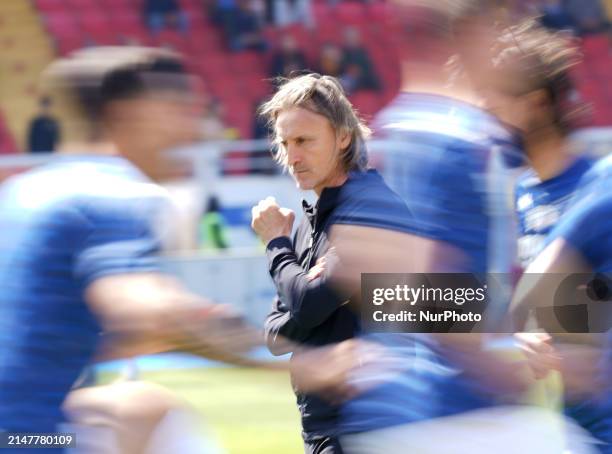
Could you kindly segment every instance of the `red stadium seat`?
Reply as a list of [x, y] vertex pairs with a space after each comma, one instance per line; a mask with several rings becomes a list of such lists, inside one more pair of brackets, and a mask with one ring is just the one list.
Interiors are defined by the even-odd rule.
[[315, 23], [317, 27], [319, 27], [324, 24], [330, 24], [337, 23], [337, 18], [335, 13], [335, 9], [332, 9], [329, 5], [316, 3], [312, 5], [312, 11]]
[[596, 60], [600, 58], [608, 55], [610, 51], [610, 43], [607, 36], [603, 34], [599, 35], [593, 36], [588, 36], [583, 38], [582, 47], [584, 55], [587, 60]]
[[365, 14], [365, 6], [360, 3], [344, 2], [346, 3], [340, 3], [337, 7], [336, 16], [339, 21], [345, 24], [352, 24], [357, 25], [364, 24], [367, 18]]
[[103, 8], [107, 8], [107, 11], [112, 11], [113, 15], [120, 12], [131, 12], [136, 13], [137, 10], [139, 14], [140, 13], [131, 2], [124, 0], [101, 0]]
[[353, 94], [350, 98], [353, 104], [357, 109], [361, 115], [367, 118], [371, 118], [379, 109], [382, 105], [381, 97], [379, 93], [370, 91], [360, 91]]
[[51, 14], [45, 15], [45, 22], [47, 27], [51, 34], [55, 35], [56, 37], [77, 35], [81, 33], [78, 25], [72, 15], [64, 13], [57, 13], [55, 14]]
[[64, 56], [68, 54], [73, 51], [77, 50], [83, 47], [84, 43], [82, 37], [79, 35], [65, 35], [67, 36], [58, 37], [56, 40], [57, 49], [60, 55]]
[[126, 10], [114, 13], [113, 12], [112, 19], [113, 28], [120, 34], [128, 36], [140, 36], [143, 34], [149, 34], [148, 30], [145, 27], [139, 14], [135, 13], [136, 12]]
[[40, 11], [45, 14], [49, 13], [60, 12], [64, 12], [66, 9], [66, 3], [62, 0], [36, 0], [35, 4]]
[[167, 29], [163, 29], [157, 36], [153, 36], [152, 41], [156, 46], [165, 47], [173, 49], [177, 51], [182, 52], [187, 46], [187, 42], [184, 36], [176, 31]]
[[232, 54], [228, 56], [228, 65], [232, 71], [236, 74], [250, 73], [254, 71], [262, 71], [261, 58], [259, 53], [250, 51], [252, 52], [243, 52]]
[[67, 7], [79, 14], [79, 11], [91, 11], [104, 10], [101, 4], [98, 0], [64, 0]]
[[81, 14], [78, 18], [81, 28], [84, 32], [85, 36], [93, 40], [97, 44], [117, 44], [118, 36], [114, 27], [112, 27], [110, 22], [106, 15], [100, 12], [94, 12], [96, 13]]
[[391, 12], [388, 4], [383, 2], [373, 2], [367, 6], [366, 14], [368, 18], [370, 23], [385, 24], [389, 22], [391, 18]]

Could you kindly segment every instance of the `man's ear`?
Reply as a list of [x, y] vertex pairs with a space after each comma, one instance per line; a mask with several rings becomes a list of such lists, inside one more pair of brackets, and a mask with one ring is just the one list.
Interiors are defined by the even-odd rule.
[[348, 131], [344, 130], [340, 130], [337, 137], [339, 149], [341, 150], [345, 150], [350, 145], [351, 141], [351, 135]]
[[531, 92], [525, 95], [531, 106], [535, 106], [541, 109], [552, 104], [552, 100], [548, 92], [544, 89], [539, 89]]

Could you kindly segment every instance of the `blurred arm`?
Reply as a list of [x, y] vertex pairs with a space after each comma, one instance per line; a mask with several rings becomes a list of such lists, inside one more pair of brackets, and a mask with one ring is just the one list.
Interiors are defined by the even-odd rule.
[[134, 273], [107, 276], [96, 280], [86, 288], [86, 299], [92, 310], [101, 321], [106, 333], [106, 340], [102, 355], [106, 359], [178, 350], [190, 352], [212, 359], [243, 364], [247, 359], [242, 355], [255, 346], [261, 344], [262, 339], [257, 331], [247, 326], [243, 321], [224, 306], [216, 305], [184, 291], [174, 280], [157, 273]]
[[329, 285], [324, 275], [313, 279], [309, 277], [307, 272], [299, 264], [290, 239], [286, 237], [281, 237], [273, 240], [268, 244], [267, 251], [270, 272], [278, 292], [278, 299], [275, 303], [273, 311], [267, 318], [265, 331], [267, 343], [273, 353], [278, 354], [288, 353], [283, 349], [277, 350], [276, 341], [279, 335], [297, 342], [302, 342], [307, 338], [311, 330], [324, 322], [347, 300]]

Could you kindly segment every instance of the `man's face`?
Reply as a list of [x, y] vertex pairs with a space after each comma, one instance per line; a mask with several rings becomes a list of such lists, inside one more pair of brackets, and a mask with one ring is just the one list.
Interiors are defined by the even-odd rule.
[[299, 107], [294, 107], [283, 111], [278, 115], [275, 125], [276, 135], [280, 152], [286, 154], [286, 159], [289, 171], [301, 190], [314, 190], [318, 195], [326, 187], [331, 187], [340, 185], [345, 174], [340, 163], [340, 152], [350, 144], [350, 135], [335, 132], [330, 122], [323, 116]]
[[199, 107], [194, 94], [186, 92], [172, 91], [168, 90], [154, 93], [124, 103], [125, 116], [131, 127], [134, 135], [143, 143], [150, 143], [152, 149], [165, 150], [192, 142], [197, 138], [198, 114]]
[[121, 153], [129, 159], [150, 176], [156, 179], [162, 178], [176, 170], [176, 166], [167, 159], [163, 153], [173, 148], [189, 144], [197, 140], [199, 107], [195, 95], [187, 92], [173, 91], [162, 91], [131, 99], [116, 101], [110, 104], [109, 109], [111, 121], [111, 136], [120, 148]]

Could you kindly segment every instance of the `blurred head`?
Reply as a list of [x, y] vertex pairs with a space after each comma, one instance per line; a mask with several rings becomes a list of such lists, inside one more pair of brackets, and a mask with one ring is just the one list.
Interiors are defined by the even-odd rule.
[[340, 48], [334, 44], [330, 43], [325, 43], [322, 47], [320, 55], [320, 63], [319, 61], [320, 70], [327, 75], [338, 76], [341, 70], [342, 52]]
[[498, 54], [494, 61], [494, 67], [497, 77], [491, 79], [491, 83], [482, 91], [487, 107], [503, 121], [519, 129], [528, 136], [553, 129], [564, 136], [570, 132], [582, 109], [572, 101], [575, 91], [569, 69], [578, 62], [579, 57], [577, 51], [568, 37], [558, 33], [553, 33], [543, 28], [534, 20], [530, 19], [518, 25], [506, 29], [499, 39]]
[[112, 136], [116, 133], [127, 132], [152, 148], [164, 150], [191, 142], [196, 139], [198, 104], [192, 91], [190, 78], [185, 71], [180, 60], [174, 57], [159, 56], [147, 62], [123, 66], [108, 73], [103, 79], [101, 89], [102, 103], [101, 120]]
[[48, 113], [51, 109], [52, 105], [52, 101], [50, 97], [46, 96], [45, 96], [40, 99], [39, 104], [40, 108], [43, 113]]
[[359, 30], [354, 27], [348, 27], [344, 30], [343, 37], [345, 46], [349, 48], [359, 47], [361, 44], [361, 39], [360, 35]]
[[264, 104], [260, 109], [260, 114], [266, 118], [271, 128], [276, 149], [276, 160], [293, 176], [299, 188], [306, 190], [315, 190], [318, 194], [325, 187], [338, 185], [334, 183], [352, 170], [364, 170], [367, 165], [365, 140], [371, 132], [362, 122], [348, 100], [339, 82], [332, 77], [315, 74], [308, 74], [285, 81], [271, 100]]
[[199, 105], [192, 89], [192, 80], [184, 70], [179, 56], [167, 50], [140, 48], [94, 48], [74, 53], [68, 58], [53, 64], [47, 73], [57, 85], [61, 85], [76, 107], [76, 117], [87, 132], [85, 140], [91, 142], [109, 141], [114, 143], [122, 154], [148, 173], [156, 172], [160, 152], [193, 141], [196, 137]]
[[476, 82], [487, 76], [487, 69], [492, 58], [491, 49], [499, 34], [498, 27], [497, 0], [391, 0], [393, 20], [399, 28], [399, 32], [404, 38], [400, 54], [403, 62], [443, 66], [453, 56], [459, 56], [463, 72]]
[[286, 53], [290, 53], [296, 51], [298, 46], [296, 41], [293, 36], [289, 35], [284, 35], [281, 40], [281, 50]]

